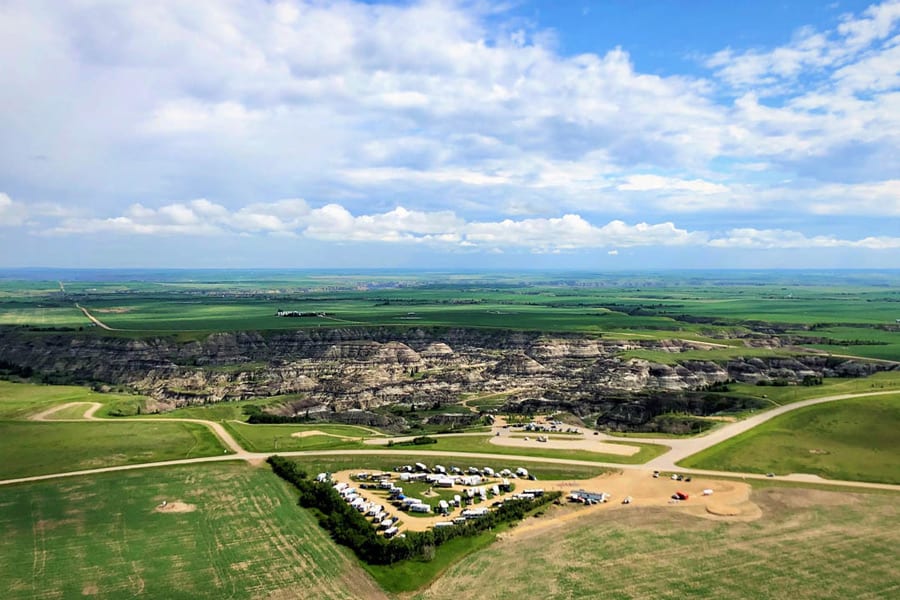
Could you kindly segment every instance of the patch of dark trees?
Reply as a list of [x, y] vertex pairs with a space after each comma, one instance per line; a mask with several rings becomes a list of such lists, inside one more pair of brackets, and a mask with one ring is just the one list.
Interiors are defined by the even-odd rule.
[[468, 520], [462, 524], [420, 532], [406, 532], [405, 536], [388, 539], [378, 534], [372, 524], [360, 513], [348, 504], [328, 482], [321, 483], [308, 478], [306, 473], [292, 461], [276, 455], [269, 457], [267, 461], [277, 475], [295, 486], [299, 491], [299, 506], [312, 510], [322, 528], [327, 530], [335, 542], [351, 549], [360, 559], [369, 564], [391, 564], [409, 559], [432, 560], [437, 547], [455, 538], [474, 536], [500, 525], [521, 520], [534, 510], [558, 499], [562, 495], [558, 492], [547, 493], [532, 500], [507, 500], [503, 505], [476, 519]]
[[426, 436], [417, 436], [410, 440], [400, 441], [389, 440], [387, 445], [390, 447], [407, 446], [414, 446], [435, 444], [439, 441], [434, 438]]
[[24, 379], [29, 379], [34, 375], [34, 371], [32, 367], [28, 366], [23, 366], [0, 359], [0, 377], [7, 379], [11, 377], [16, 377]]

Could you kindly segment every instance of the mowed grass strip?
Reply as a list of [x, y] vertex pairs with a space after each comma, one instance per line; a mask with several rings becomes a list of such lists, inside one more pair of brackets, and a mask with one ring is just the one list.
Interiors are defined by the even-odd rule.
[[[267, 469], [249, 467], [241, 462], [132, 471], [0, 488], [0, 585], [4, 599], [95, 598], [139, 597], [176, 599], [201, 598], [320, 598], [324, 599], [383, 598], [383, 594], [345, 551], [333, 543], [308, 512], [298, 507], [295, 492]], [[194, 512], [159, 513], [154, 510], [163, 500], [193, 505]]]
[[[512, 536], [466, 558], [449, 568], [429, 589], [413, 597], [417, 600], [533, 598], [604, 598], [653, 599], [713, 598], [725, 600], [788, 598], [798, 600], [829, 598], [892, 598], [900, 593], [900, 572], [896, 564], [896, 548], [900, 540], [896, 495], [856, 494], [785, 488], [754, 491], [752, 498], [762, 508], [763, 516], [755, 522], [726, 522], [703, 519], [681, 513], [678, 509], [629, 507], [589, 514], [553, 527]], [[548, 509], [546, 518], [571, 507]]]
[[20, 422], [0, 421], [0, 478], [7, 479], [130, 464], [218, 455], [224, 454], [225, 450], [213, 433], [204, 426], [190, 423], [158, 422], [129, 422], [125, 421], [72, 423], [66, 422]]
[[802, 408], [777, 417], [751, 430], [684, 460], [680, 464], [685, 467], [728, 471], [784, 474], [793, 473], [813, 473], [829, 479], [852, 480], [900, 484], [900, 394], [845, 400]]

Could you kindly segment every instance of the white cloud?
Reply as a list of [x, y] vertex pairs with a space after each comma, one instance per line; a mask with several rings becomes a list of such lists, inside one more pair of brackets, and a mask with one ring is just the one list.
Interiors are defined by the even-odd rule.
[[729, 231], [726, 236], [710, 240], [709, 245], [713, 247], [720, 248], [796, 249], [803, 248], [861, 248], [873, 250], [895, 249], [900, 247], [900, 237], [868, 237], [856, 240], [848, 240], [826, 235], [808, 236], [802, 233], [788, 230], [772, 229], [763, 230], [751, 228], [742, 228]]
[[874, 250], [900, 248], [900, 237], [872, 236], [856, 240], [843, 239], [830, 235], [809, 236], [793, 230], [745, 228], [733, 229], [722, 235], [680, 228], [671, 222], [629, 224], [618, 219], [601, 225], [592, 223], [579, 214], [566, 214], [561, 217], [468, 221], [449, 211], [425, 212], [398, 207], [388, 212], [356, 215], [343, 206], [334, 203], [311, 209], [305, 201], [296, 199], [254, 204], [234, 210], [201, 199], [152, 209], [138, 204], [129, 207], [125, 215], [93, 219], [69, 218], [44, 232], [49, 235], [109, 234], [161, 236], [218, 235], [224, 234], [293, 236], [333, 243], [374, 242], [390, 244], [425, 244], [447, 248], [460, 247], [486, 250], [521, 249], [537, 252], [553, 252], [608, 248], [607, 254], [617, 256], [621, 247], [709, 246], [715, 248], [812, 248], [831, 247], [862, 248]]
[[15, 202], [5, 193], [0, 193], [0, 227], [9, 227], [22, 225], [26, 221], [28, 211], [23, 203]]
[[[0, 181], [16, 182], [16, 202], [0, 195], [0, 223], [71, 234], [101, 232], [141, 235], [294, 235], [324, 241], [368, 241], [555, 250], [640, 245], [699, 245], [733, 238], [716, 234], [727, 211], [766, 232], [811, 215], [898, 216], [900, 161], [900, 0], [877, 4], [826, 29], [799, 28], [793, 38], [774, 48], [725, 49], [707, 59], [708, 76], [641, 73], [623, 48], [569, 56], [557, 50], [549, 32], [515, 22], [517, 16], [481, 2], [407, 2], [390, 4], [344, 1], [221, 2], [210, 0], [91, 4], [14, 0], [0, 3], [0, 59], [11, 68], [0, 69], [0, 128]], [[849, 240], [788, 231], [788, 243], [861, 242], [865, 231]], [[704, 232], [677, 227], [685, 213], [695, 213], [689, 221]], [[763, 244], [764, 235], [746, 233], [733, 237]], [[295, 196], [312, 199], [258, 202], [253, 199]], [[215, 197], [174, 203], [160, 199]], [[50, 204], [20, 199], [53, 199]]]
[[626, 176], [623, 183], [619, 184], [616, 188], [622, 191], [634, 191], [641, 192], [652, 191], [665, 193], [670, 192], [689, 192], [697, 194], [721, 194], [730, 191], [727, 186], [700, 179], [687, 180], [648, 174]]
[[859, 184], [833, 184], [819, 187], [806, 193], [811, 199], [811, 212], [822, 215], [838, 215], [842, 214], [859, 215], [900, 216], [900, 178], [878, 182]]

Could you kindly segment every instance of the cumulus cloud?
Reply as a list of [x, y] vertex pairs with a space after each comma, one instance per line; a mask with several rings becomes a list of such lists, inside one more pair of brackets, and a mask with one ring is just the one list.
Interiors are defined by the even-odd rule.
[[744, 228], [733, 229], [721, 235], [701, 230], [692, 231], [678, 227], [672, 222], [628, 224], [620, 219], [597, 225], [577, 213], [548, 218], [505, 219], [498, 221], [467, 221], [451, 211], [426, 212], [397, 207], [387, 212], [356, 215], [343, 206], [334, 203], [315, 208], [298, 199], [248, 205], [233, 211], [204, 199], [172, 204], [155, 209], [136, 204], [120, 216], [89, 219], [65, 218], [61, 224], [46, 231], [47, 236], [104, 233], [127, 235], [177, 236], [196, 235], [293, 235], [329, 243], [374, 242], [388, 244], [424, 244], [445, 248], [469, 248], [486, 250], [519, 249], [540, 253], [607, 248], [610, 256], [619, 255], [619, 248], [638, 247], [706, 246], [716, 248], [806, 248], [829, 247], [865, 248], [874, 250], [900, 248], [900, 238], [887, 236], [848, 240], [829, 235], [810, 236], [793, 230]]
[[802, 233], [788, 230], [772, 229], [763, 230], [751, 228], [743, 228], [730, 230], [726, 236], [710, 240], [708, 245], [718, 248], [794, 249], [805, 248], [862, 248], [876, 250], [893, 249], [900, 248], [900, 237], [868, 237], [856, 240], [847, 240], [828, 235], [808, 236]]
[[648, 174], [630, 175], [625, 177], [623, 182], [616, 187], [622, 191], [635, 191], [644, 192], [648, 191], [663, 192], [690, 192], [704, 195], [725, 193], [730, 190], [727, 186], [700, 179], [687, 180]]
[[[678, 74], [670, 66], [642, 73], [624, 47], [567, 55], [552, 42], [553, 33], [520, 21], [514, 13], [479, 2], [320, 2], [313, 0], [102, 3], [11, 0], [0, 4], [0, 57], [17, 68], [0, 69], [0, 98], [0, 181], [15, 182], [15, 201], [0, 195], [0, 224], [70, 235], [98, 232], [138, 235], [292, 235], [325, 242], [376, 242], [544, 251], [648, 245], [671, 246], [787, 243], [823, 244], [830, 239], [867, 248], [889, 247], [891, 238], [798, 233], [762, 235], [814, 215], [897, 216], [900, 163], [900, 0], [887, 0], [818, 28], [802, 27], [775, 48], [726, 48], [705, 58], [703, 73]], [[724, 217], [735, 212], [759, 229], [722, 235]], [[267, 202], [255, 198], [310, 198]], [[96, 217], [74, 208], [91, 205]]]
[[27, 215], [27, 210], [24, 204], [18, 202], [14, 202], [6, 193], [0, 193], [0, 227], [8, 227], [21, 225], [25, 222]]

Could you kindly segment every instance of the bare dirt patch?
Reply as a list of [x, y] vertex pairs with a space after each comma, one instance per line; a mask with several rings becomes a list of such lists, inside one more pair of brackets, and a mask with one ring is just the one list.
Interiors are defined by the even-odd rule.
[[107, 314], [121, 314], [131, 312], [133, 309], [129, 307], [110, 307], [106, 308], [96, 308], [92, 311], [96, 313]]
[[185, 503], [178, 501], [166, 501], [158, 505], [154, 508], [154, 512], [167, 513], [187, 513], [196, 511], [196, 505]]
[[93, 583], [85, 585], [82, 590], [82, 596], [93, 596], [99, 594], [99, 589], [97, 585]]

